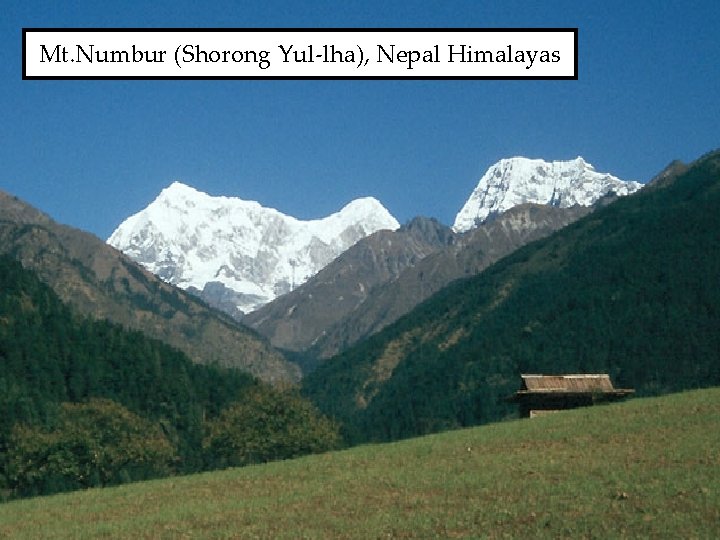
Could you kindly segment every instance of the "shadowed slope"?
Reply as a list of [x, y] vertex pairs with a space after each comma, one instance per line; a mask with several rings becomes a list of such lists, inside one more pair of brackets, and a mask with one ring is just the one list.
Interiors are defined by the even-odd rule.
[[36, 273], [55, 290], [59, 297], [82, 313], [98, 319], [107, 319], [131, 329], [140, 330], [185, 352], [196, 362], [239, 368], [268, 381], [298, 380], [299, 370], [275, 351], [259, 336], [233, 321], [230, 317], [213, 310], [193, 296], [163, 282], [93, 235], [58, 223], [13, 196], [0, 192], [0, 252], [11, 256]]

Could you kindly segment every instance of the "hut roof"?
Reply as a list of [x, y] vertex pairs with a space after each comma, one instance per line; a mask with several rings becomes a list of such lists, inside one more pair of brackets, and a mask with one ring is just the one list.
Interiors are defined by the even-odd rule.
[[522, 390], [546, 392], [559, 391], [565, 392], [570, 391], [586, 392], [609, 391], [614, 390], [608, 374], [576, 374], [574, 375], [521, 375], [522, 381]]
[[626, 395], [633, 392], [633, 390], [614, 388], [608, 374], [580, 374], [558, 375], [538, 375], [522, 374], [522, 386], [516, 395], [541, 394], [605, 394]]

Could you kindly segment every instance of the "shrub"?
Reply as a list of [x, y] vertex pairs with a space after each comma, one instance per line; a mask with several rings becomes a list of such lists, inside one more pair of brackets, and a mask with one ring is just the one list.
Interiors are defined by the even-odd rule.
[[62, 403], [57, 424], [50, 429], [24, 424], [17, 424], [11, 432], [7, 458], [7, 482], [17, 495], [45, 494], [74, 489], [110, 485], [128, 481], [145, 479], [168, 474], [176, 458], [175, 450], [157, 425], [134, 414], [115, 402], [105, 399], [93, 399], [86, 403]]
[[265, 387], [256, 387], [245, 394], [243, 402], [235, 402], [223, 411], [216, 420], [209, 422], [203, 446], [210, 467], [240, 466], [250, 464], [290, 458], [306, 454], [331, 450], [340, 447], [340, 437], [337, 425], [325, 417], [309, 402], [293, 390], [278, 390]]

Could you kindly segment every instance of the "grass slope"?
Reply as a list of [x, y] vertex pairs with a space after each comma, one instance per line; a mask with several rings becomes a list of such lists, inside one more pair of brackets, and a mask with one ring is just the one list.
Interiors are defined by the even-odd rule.
[[333, 453], [227, 471], [21, 501], [0, 505], [0, 537], [25, 538], [425, 538], [437, 537], [460, 538], [546, 537], [551, 538], [720, 538], [720, 389], [709, 389], [561, 413], [547, 417], [496, 424], [383, 445], [370, 445]]

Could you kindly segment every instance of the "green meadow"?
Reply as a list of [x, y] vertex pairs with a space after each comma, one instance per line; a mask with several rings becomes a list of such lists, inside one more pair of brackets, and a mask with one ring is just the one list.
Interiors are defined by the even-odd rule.
[[0, 537], [17, 538], [552, 538], [720, 538], [720, 389], [708, 389], [566, 412], [529, 420], [517, 420], [386, 444], [356, 447], [352, 449], [262, 465], [11, 502], [0, 505]]

